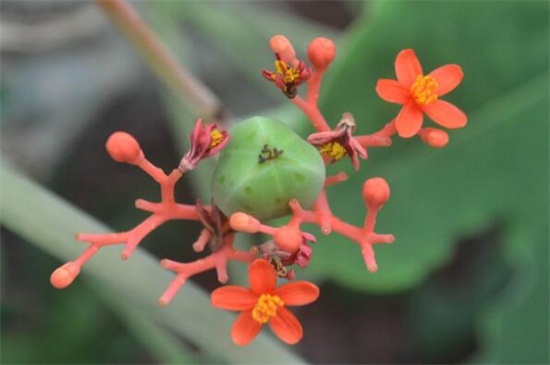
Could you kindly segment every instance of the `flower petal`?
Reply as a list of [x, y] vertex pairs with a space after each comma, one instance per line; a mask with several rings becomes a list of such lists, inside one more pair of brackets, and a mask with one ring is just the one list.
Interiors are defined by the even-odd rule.
[[345, 132], [344, 130], [332, 130], [334, 131], [329, 131], [312, 133], [312, 134], [308, 136], [307, 141], [311, 144], [316, 145], [314, 146], [319, 146], [331, 141], [342, 136]]
[[376, 85], [376, 91], [380, 97], [384, 100], [388, 102], [401, 104], [405, 104], [409, 100], [411, 96], [410, 90], [398, 81], [389, 79], [379, 79]]
[[305, 281], [297, 281], [282, 285], [275, 290], [273, 294], [278, 296], [282, 299], [286, 306], [299, 306], [308, 304], [314, 301], [318, 298], [319, 294], [319, 288], [315, 285], [309, 282]]
[[235, 344], [240, 346], [244, 346], [250, 343], [257, 335], [261, 329], [262, 324], [252, 318], [252, 311], [246, 311], [241, 313], [240, 313], [233, 325], [231, 332], [231, 336]]
[[223, 309], [230, 310], [240, 311], [252, 309], [256, 303], [258, 298], [254, 295], [250, 289], [238, 286], [225, 286], [218, 288], [212, 292], [211, 297], [212, 306]]
[[395, 65], [395, 69], [397, 78], [405, 87], [410, 88], [415, 81], [418, 75], [423, 75], [422, 67], [413, 49], [406, 49], [399, 52], [396, 58]]
[[417, 134], [421, 127], [423, 122], [423, 115], [421, 110], [412, 102], [410, 102], [403, 107], [397, 117], [395, 125], [398, 133], [400, 137], [405, 138], [409, 138]]
[[448, 102], [442, 100], [438, 100], [434, 102], [427, 105], [423, 106], [423, 111], [435, 122], [439, 124], [444, 127], [452, 129], [464, 127], [467, 123], [467, 117], [464, 112], [452, 104]]
[[190, 135], [190, 139], [191, 145], [198, 139], [201, 134], [202, 129], [203, 127], [201, 118], [198, 118], [196, 122], [194, 127]]
[[434, 91], [438, 96], [442, 96], [446, 94], [451, 91], [459, 85], [463, 78], [463, 74], [462, 69], [459, 65], [453, 64], [448, 64], [440, 67], [431, 72], [429, 75], [435, 78], [438, 84], [438, 88]]
[[277, 276], [275, 271], [271, 264], [266, 260], [258, 259], [250, 264], [249, 269], [249, 280], [252, 291], [257, 295], [259, 295], [272, 292], [275, 289], [277, 281]]
[[269, 324], [274, 333], [284, 342], [288, 344], [296, 344], [303, 336], [303, 330], [301, 325], [295, 316], [289, 310], [284, 307], [279, 307], [275, 316], [270, 319]]

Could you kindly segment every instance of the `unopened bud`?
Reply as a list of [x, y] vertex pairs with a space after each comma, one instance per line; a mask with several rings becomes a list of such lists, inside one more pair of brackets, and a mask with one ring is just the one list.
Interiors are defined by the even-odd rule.
[[237, 231], [242, 232], [253, 234], [253, 233], [257, 233], [260, 227], [261, 223], [255, 218], [245, 213], [239, 212], [235, 212], [237, 213], [232, 214], [229, 221], [231, 228]]
[[68, 262], [54, 271], [50, 277], [50, 281], [53, 286], [58, 289], [62, 289], [67, 287], [73, 282], [80, 272], [80, 266], [73, 262]]
[[363, 197], [369, 209], [378, 209], [386, 203], [390, 196], [390, 189], [388, 184], [385, 179], [381, 178], [371, 178], [366, 181], [363, 186]]
[[270, 46], [274, 53], [276, 53], [280, 55], [282, 59], [286, 62], [293, 62], [296, 58], [296, 54], [294, 49], [290, 41], [285, 36], [281, 35], [274, 35], [270, 40]]
[[309, 45], [307, 54], [309, 59], [315, 68], [320, 71], [325, 70], [335, 57], [336, 52], [336, 48], [334, 42], [328, 38], [318, 37], [313, 40]]
[[448, 133], [442, 130], [437, 129], [433, 128], [424, 128], [418, 133], [423, 141], [430, 146], [436, 148], [441, 148], [445, 147], [448, 143], [449, 137]]
[[273, 240], [276, 245], [282, 250], [291, 253], [293, 253], [299, 250], [301, 245], [302, 245], [303, 239], [302, 233], [299, 228], [292, 226], [286, 225], [288, 226], [283, 226], [277, 229], [276, 233], [273, 236]]
[[106, 143], [106, 148], [108, 152], [112, 159], [118, 162], [122, 162], [126, 163], [135, 164], [139, 163], [139, 161], [143, 154], [139, 144], [134, 137], [129, 134], [125, 132], [114, 132], [108, 139]]

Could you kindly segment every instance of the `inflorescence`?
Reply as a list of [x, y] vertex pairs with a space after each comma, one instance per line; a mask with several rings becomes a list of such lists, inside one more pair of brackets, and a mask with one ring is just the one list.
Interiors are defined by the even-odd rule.
[[[213, 269], [217, 272], [218, 281], [223, 284], [228, 282], [227, 264], [230, 259], [248, 264], [250, 288], [227, 285], [215, 290], [211, 297], [213, 307], [241, 312], [232, 328], [232, 338], [237, 345], [245, 345], [252, 341], [266, 322], [280, 339], [289, 344], [297, 343], [302, 337], [302, 326], [286, 306], [308, 305], [319, 297], [319, 287], [306, 281], [293, 281], [296, 274], [293, 266], [307, 267], [314, 253], [311, 244], [317, 240], [315, 236], [302, 230], [304, 224], [318, 225], [325, 236], [334, 232], [349, 238], [359, 246], [366, 268], [374, 274], [378, 269], [373, 246], [377, 244], [395, 242], [394, 235], [375, 233], [375, 226], [378, 214], [391, 195], [388, 183], [381, 177], [369, 178], [363, 185], [362, 196], [367, 208], [363, 226], [355, 226], [340, 219], [329, 208], [326, 187], [346, 181], [347, 175], [343, 172], [326, 177], [324, 186], [311, 208], [301, 206], [296, 198], [288, 202], [292, 213], [287, 224], [277, 227], [270, 226], [250, 214], [238, 211], [227, 216], [213, 203], [204, 206], [199, 200], [195, 205], [176, 203], [174, 196], [174, 186], [183, 176], [193, 170], [202, 160], [215, 155], [225, 147], [231, 138], [230, 134], [215, 124], [205, 125], [199, 118], [190, 136], [190, 149], [183, 157], [176, 168], [167, 174], [147, 160], [137, 141], [126, 132], [116, 132], [105, 142], [108, 153], [115, 161], [136, 165], [159, 184], [161, 197], [160, 203], [137, 199], [135, 207], [151, 213], [144, 221], [128, 231], [104, 234], [77, 233], [76, 239], [88, 243], [88, 247], [76, 260], [65, 263], [51, 274], [51, 284], [57, 288], [64, 288], [70, 285], [78, 275], [83, 264], [104, 245], [125, 244], [121, 259], [128, 259], [142, 240], [151, 232], [169, 220], [198, 220], [203, 228], [192, 249], [197, 252], [203, 252], [207, 245], [210, 252], [206, 257], [193, 262], [183, 263], [166, 259], [161, 260], [161, 266], [176, 273], [175, 277], [159, 299], [159, 304], [167, 305], [191, 276]], [[424, 113], [437, 124], [450, 129], [464, 127], [468, 119], [461, 110], [440, 98], [459, 85], [463, 76], [460, 65], [444, 65], [425, 75], [413, 49], [407, 49], [398, 53], [395, 62], [397, 80], [379, 79], [375, 89], [382, 100], [403, 105], [397, 116], [377, 132], [367, 135], [354, 135], [356, 122], [352, 114], [346, 111], [332, 129], [318, 108], [318, 97], [323, 77], [336, 54], [334, 42], [326, 38], [316, 38], [309, 45], [307, 53], [311, 66], [307, 66], [305, 61], [298, 59], [292, 45], [286, 37], [278, 35], [271, 38], [270, 45], [275, 55], [275, 71], [262, 71], [263, 76], [281, 90], [284, 95], [308, 117], [316, 131], [307, 138], [307, 142], [316, 147], [326, 164], [337, 162], [348, 156], [356, 172], [360, 167], [360, 159], [367, 159], [367, 148], [390, 146], [395, 135], [405, 138], [419, 136], [424, 143], [436, 148], [443, 148], [449, 141], [448, 133], [440, 129], [422, 126]], [[233, 245], [236, 232], [252, 234], [261, 233], [271, 237], [268, 241], [245, 252], [235, 249]], [[258, 164], [280, 157], [285, 151], [266, 145], [258, 156]], [[277, 287], [278, 277], [291, 281]], [[305, 85], [305, 97], [299, 96], [298, 88]]]

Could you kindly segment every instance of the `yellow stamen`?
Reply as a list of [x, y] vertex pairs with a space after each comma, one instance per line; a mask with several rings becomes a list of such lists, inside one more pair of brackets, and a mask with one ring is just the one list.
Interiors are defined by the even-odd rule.
[[321, 154], [330, 157], [333, 161], [337, 161], [341, 159], [346, 156], [347, 152], [345, 148], [340, 143], [336, 141], [332, 141], [325, 144], [321, 146], [320, 151]]
[[270, 319], [272, 317], [276, 315], [278, 307], [284, 306], [284, 303], [279, 296], [275, 295], [266, 294], [262, 294], [258, 299], [258, 300], [252, 311], [252, 316], [255, 321], [262, 323], [267, 323]]
[[210, 133], [211, 138], [211, 142], [209, 148], [213, 148], [220, 144], [223, 140], [224, 138], [222, 133], [217, 129], [213, 129]]
[[298, 68], [293, 67], [289, 67], [287, 63], [281, 60], [276, 60], [275, 62], [275, 66], [276, 72], [282, 76], [283, 80], [283, 82], [287, 85], [298, 81], [300, 77], [300, 73], [298, 69]]
[[437, 100], [439, 96], [434, 92], [438, 87], [437, 81], [431, 76], [425, 76], [419, 75], [416, 79], [411, 88], [411, 92], [416, 103], [422, 105], [426, 105], [431, 103]]

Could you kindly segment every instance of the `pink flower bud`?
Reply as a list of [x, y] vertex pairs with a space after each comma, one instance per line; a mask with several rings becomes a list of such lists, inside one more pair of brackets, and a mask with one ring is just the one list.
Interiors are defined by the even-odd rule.
[[277, 229], [276, 233], [273, 236], [273, 241], [280, 249], [289, 253], [293, 253], [299, 250], [302, 244], [303, 240], [302, 233], [299, 228], [293, 226], [287, 225], [288, 226], [283, 226]]
[[334, 58], [336, 53], [336, 50], [334, 42], [328, 38], [318, 37], [313, 40], [310, 44], [307, 51], [308, 57], [311, 62], [316, 69], [320, 71], [325, 70]]
[[123, 162], [131, 164], [137, 164], [143, 156], [142, 151], [138, 143], [134, 137], [129, 134], [125, 132], [114, 132], [108, 139], [106, 143], [106, 147], [107, 151], [113, 160], [119, 162]]
[[423, 141], [430, 146], [436, 148], [441, 148], [445, 147], [448, 143], [449, 139], [448, 133], [442, 130], [437, 129], [433, 128], [424, 128], [418, 133]]
[[381, 178], [371, 178], [366, 181], [363, 186], [363, 198], [366, 203], [368, 208], [376, 210], [379, 209], [386, 203], [390, 196], [390, 189], [385, 179]]
[[270, 46], [274, 53], [279, 54], [285, 62], [293, 63], [296, 59], [296, 54], [294, 49], [291, 43], [285, 36], [281, 35], [274, 35], [270, 40]]
[[239, 212], [235, 212], [237, 213], [232, 214], [229, 221], [231, 228], [237, 231], [242, 232], [253, 234], [258, 232], [261, 224], [257, 219], [245, 213]]
[[62, 266], [55, 270], [50, 277], [50, 281], [53, 286], [58, 289], [62, 289], [67, 287], [73, 282], [80, 272], [80, 266], [73, 262], [67, 262]]

